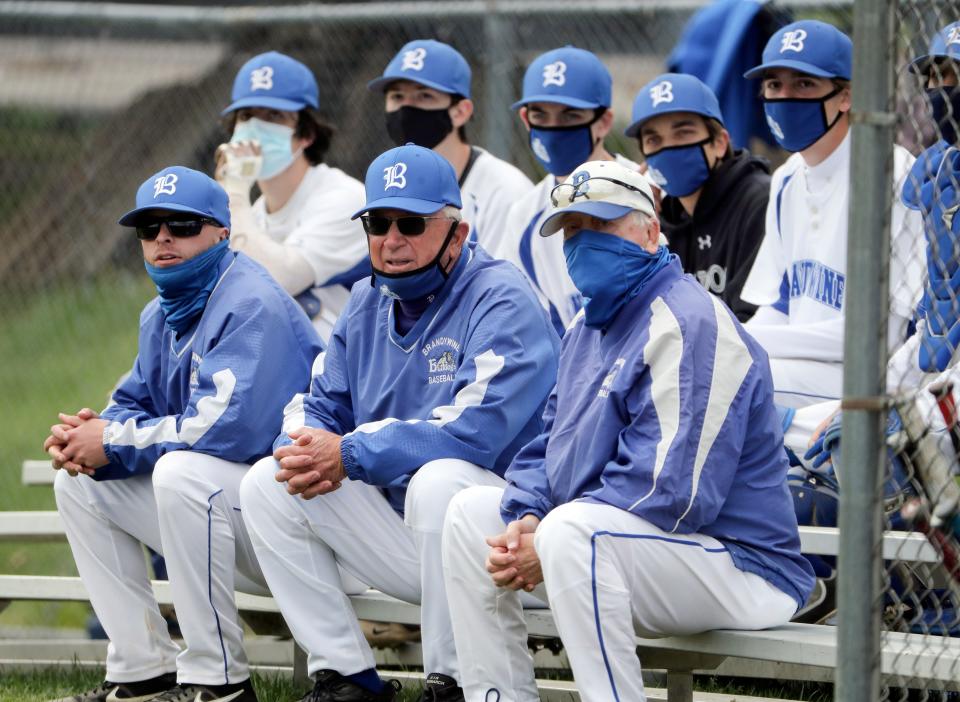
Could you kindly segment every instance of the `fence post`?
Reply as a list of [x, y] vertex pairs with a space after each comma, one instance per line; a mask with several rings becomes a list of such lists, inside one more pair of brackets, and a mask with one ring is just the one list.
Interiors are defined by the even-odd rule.
[[844, 473], [840, 510], [838, 666], [834, 698], [850, 702], [872, 702], [880, 697], [881, 518], [880, 493], [885, 454], [884, 439], [887, 346], [888, 282], [892, 164], [895, 117], [893, 113], [895, 0], [856, 0], [854, 8], [855, 42], [854, 46], [852, 128], [845, 320], [844, 394], [841, 454]]
[[517, 98], [512, 94], [513, 89], [510, 73], [513, 66], [513, 18], [503, 16], [498, 2], [491, 2], [483, 19], [483, 28], [486, 46], [483, 56], [484, 74], [485, 74], [482, 110], [484, 123], [483, 144], [486, 149], [499, 158], [512, 160], [512, 124], [514, 117], [508, 106]]

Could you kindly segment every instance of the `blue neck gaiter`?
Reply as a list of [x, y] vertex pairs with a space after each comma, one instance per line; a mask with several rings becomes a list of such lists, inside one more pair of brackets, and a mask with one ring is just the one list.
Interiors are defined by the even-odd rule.
[[687, 145], [667, 147], [645, 157], [649, 165], [648, 176], [670, 196], [679, 197], [690, 195], [703, 186], [711, 173], [704, 146], [712, 140], [708, 137], [702, 141]]
[[660, 246], [655, 253], [651, 253], [632, 242], [615, 235], [589, 230], [583, 230], [564, 242], [563, 248], [570, 277], [584, 297], [585, 325], [592, 328], [605, 328], [624, 304], [636, 296], [653, 276], [670, 262], [670, 253], [666, 246]]
[[426, 296], [439, 290], [447, 280], [449, 274], [443, 269], [440, 262], [458, 226], [458, 222], [454, 221], [437, 254], [432, 261], [420, 268], [399, 274], [390, 274], [374, 268], [371, 278], [371, 285], [379, 288], [381, 294], [397, 300], [412, 301]]
[[203, 252], [177, 265], [166, 267], [157, 267], [145, 262], [145, 269], [156, 286], [160, 299], [160, 305], [165, 315], [166, 324], [179, 335], [186, 331], [202, 312], [218, 279], [218, 267], [228, 248], [228, 240], [225, 239]]

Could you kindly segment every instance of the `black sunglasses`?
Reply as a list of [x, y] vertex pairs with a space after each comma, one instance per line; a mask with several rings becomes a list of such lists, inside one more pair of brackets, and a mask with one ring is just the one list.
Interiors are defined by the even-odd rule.
[[153, 241], [158, 236], [162, 225], [166, 225], [171, 235], [177, 238], [187, 238], [199, 235], [205, 224], [220, 225], [212, 220], [205, 218], [197, 219], [175, 220], [157, 220], [136, 226], [136, 234], [138, 239], [144, 241]]
[[417, 236], [423, 234], [428, 220], [453, 220], [449, 217], [405, 216], [393, 218], [374, 215], [364, 215], [360, 217], [365, 233], [372, 236], [383, 236], [387, 234], [391, 225], [395, 222], [400, 233], [405, 236]]

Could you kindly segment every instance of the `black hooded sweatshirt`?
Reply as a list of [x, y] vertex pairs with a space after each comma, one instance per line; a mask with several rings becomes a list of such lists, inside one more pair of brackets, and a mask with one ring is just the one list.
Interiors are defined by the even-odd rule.
[[687, 214], [678, 198], [669, 195], [663, 199], [661, 209], [661, 227], [668, 240], [670, 250], [678, 255], [684, 271], [695, 275], [708, 291], [720, 296], [742, 323], [754, 315], [757, 306], [741, 301], [740, 293], [752, 266], [765, 233], [765, 216], [770, 190], [770, 170], [766, 160], [752, 155], [746, 149], [740, 149], [724, 160], [713, 170], [704, 185], [692, 217]]

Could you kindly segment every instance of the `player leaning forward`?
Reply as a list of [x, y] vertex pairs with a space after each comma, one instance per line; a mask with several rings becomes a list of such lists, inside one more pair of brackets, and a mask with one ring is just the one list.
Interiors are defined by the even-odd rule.
[[507, 487], [483, 486], [462, 491], [450, 504], [443, 533], [443, 552], [450, 608], [467, 701], [482, 702], [495, 689], [501, 702], [539, 700], [517, 592], [522, 589], [548, 598], [583, 700], [644, 700], [635, 636], [682, 634], [720, 628], [758, 629], [785, 623], [806, 599], [814, 579], [799, 551], [799, 539], [786, 482], [786, 467], [766, 356], [724, 304], [704, 290], [659, 241], [659, 227], [647, 179], [613, 162], [587, 162], [553, 192], [557, 208], [539, 232], [549, 236], [562, 228], [568, 272], [588, 302], [563, 339], [557, 384], [548, 400], [542, 434], [520, 451], [506, 472]]
[[372, 279], [358, 282], [333, 332], [327, 352], [315, 364], [310, 394], [296, 396], [288, 405], [274, 457], [258, 462], [241, 488], [245, 520], [272, 591], [296, 639], [309, 652], [308, 670], [316, 679], [315, 693], [333, 701], [392, 700], [394, 689], [382, 685], [348, 599], [340, 588], [337, 564], [374, 587], [408, 602], [422, 603], [423, 656], [430, 699], [461, 700], [458, 669], [440, 559], [440, 533], [448, 502], [461, 489], [474, 485], [504, 486], [501, 476], [517, 450], [540, 433], [542, 411], [556, 372], [558, 341], [526, 281], [513, 266], [490, 258], [477, 244], [465, 242], [469, 226], [460, 219], [461, 197], [453, 167], [439, 153], [409, 144], [386, 152], [372, 163], [366, 175], [367, 203], [362, 213], [374, 272]]
[[[239, 513], [239, 485], [250, 464], [269, 453], [280, 424], [279, 416], [289, 396], [306, 386], [305, 376], [323, 345], [304, 313], [259, 264], [228, 249], [230, 221], [227, 193], [206, 175], [181, 167], [170, 167], [148, 178], [137, 191], [136, 208], [121, 217], [120, 224], [136, 228], [147, 270], [159, 294], [141, 313], [138, 352], [131, 373], [122, 381], [100, 417], [86, 409], [73, 416], [63, 415], [45, 444], [57, 467], [65, 467], [54, 480], [57, 505], [83, 582], [109, 639], [105, 683], [94, 690], [68, 699], [72, 702], [99, 702], [125, 699], [202, 702], [255, 702], [233, 595], [235, 588], [265, 592], [265, 585]], [[172, 594], [187, 649], [182, 652], [171, 640], [149, 584], [141, 543], [165, 556]]]

